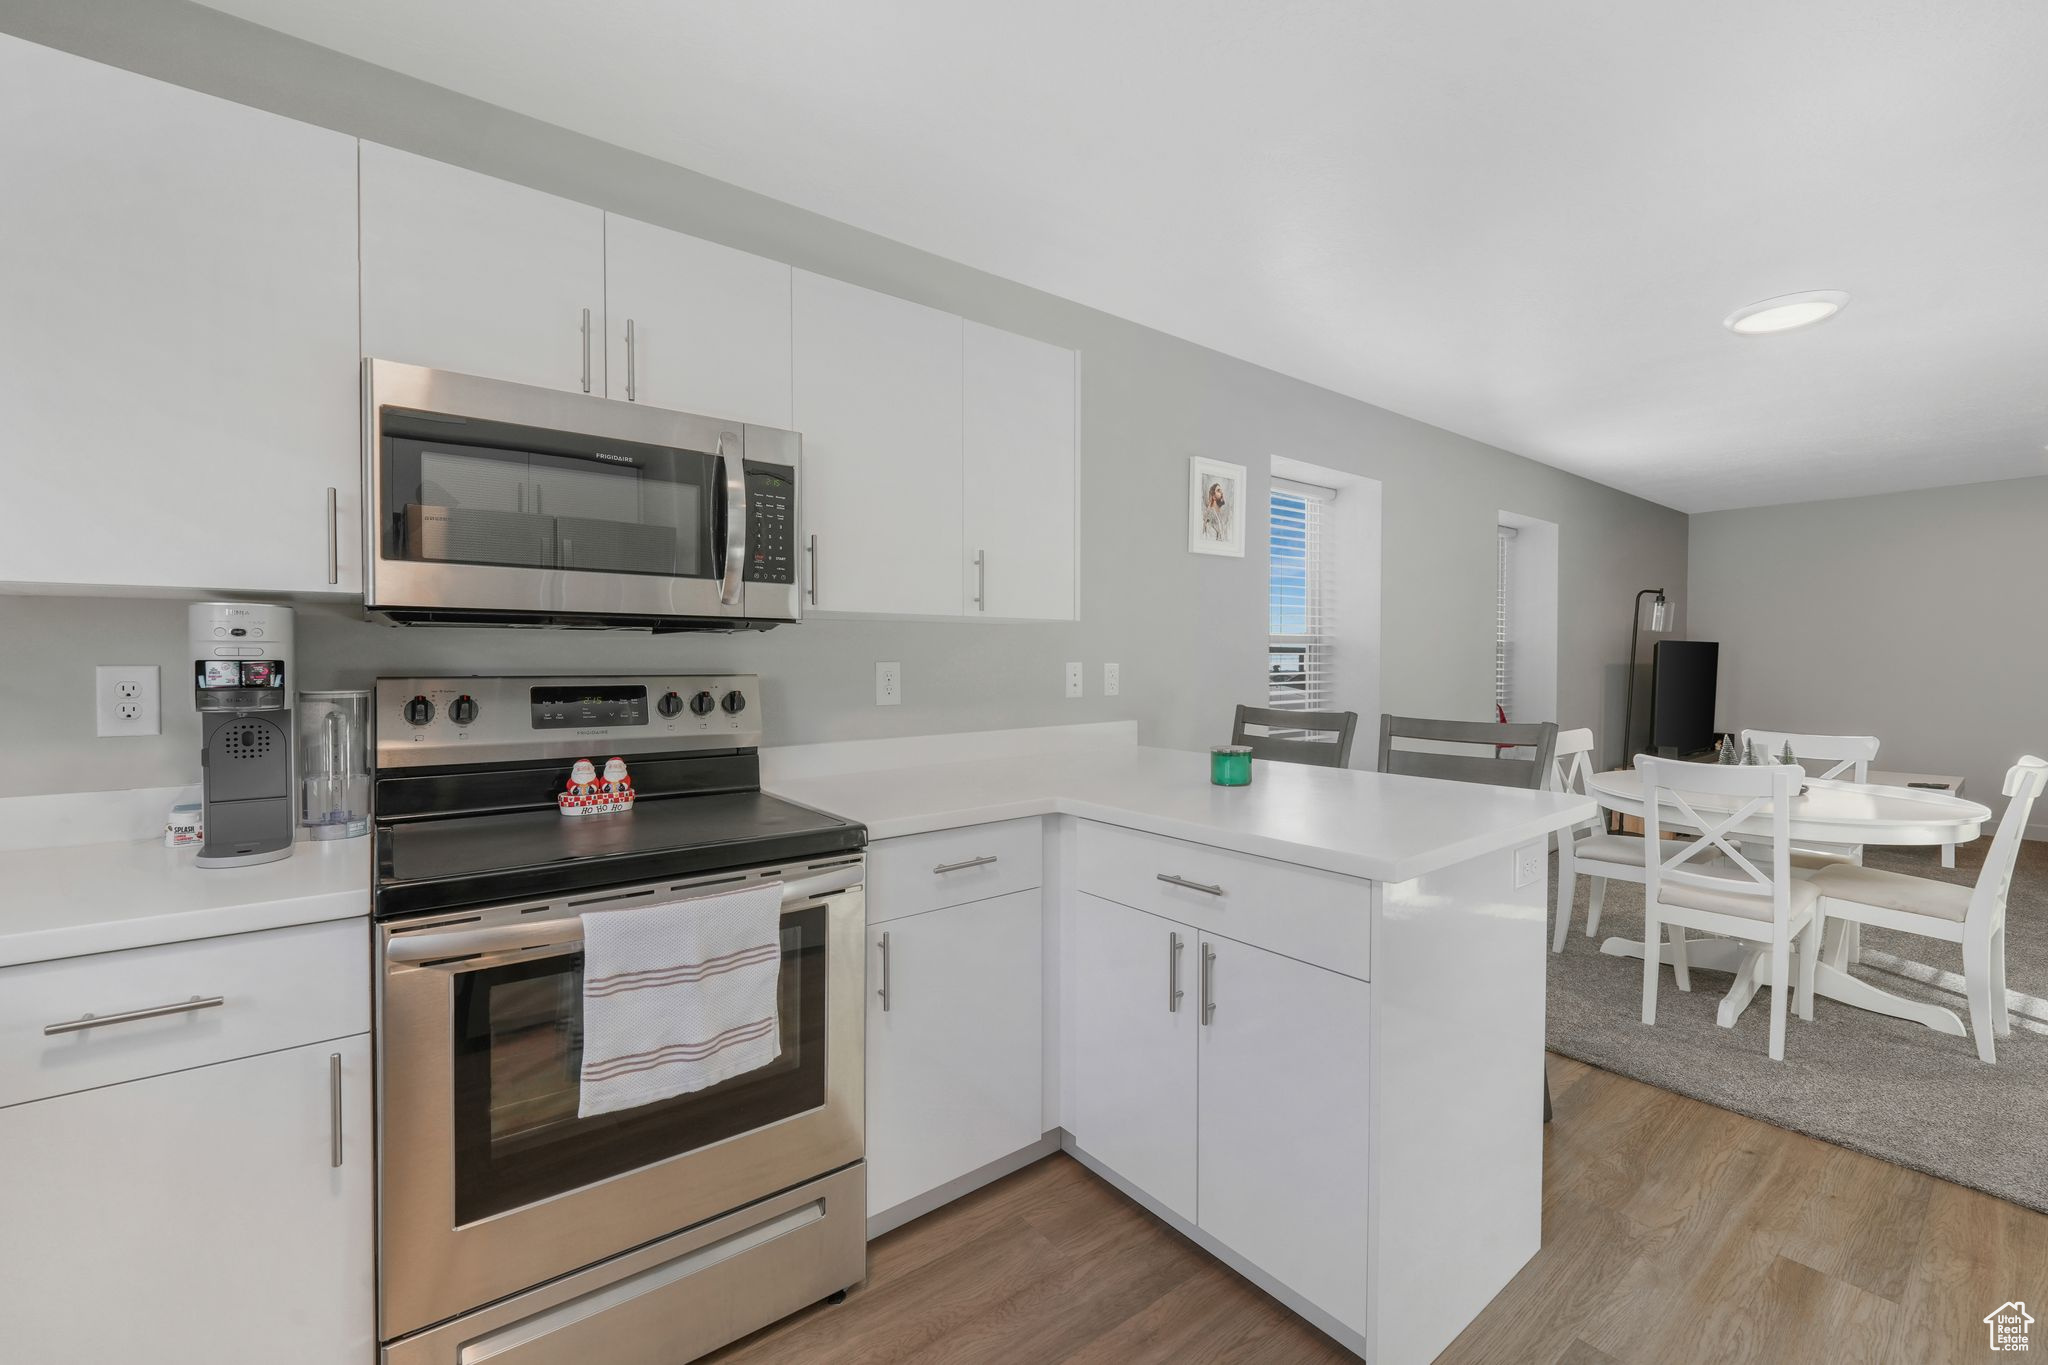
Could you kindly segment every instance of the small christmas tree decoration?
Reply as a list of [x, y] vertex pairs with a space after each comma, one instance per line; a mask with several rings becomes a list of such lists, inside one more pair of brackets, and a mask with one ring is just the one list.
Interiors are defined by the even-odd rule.
[[1788, 741], [1784, 743], [1778, 762], [1782, 764], [1793, 765], [1798, 762]]
[[1762, 761], [1753, 740], [1745, 740], [1744, 745], [1743, 760], [1744, 764], [1753, 766], [1760, 765]]
[[1726, 766], [1736, 765], [1736, 746], [1734, 736], [1731, 734], [1723, 737], [1718, 746], [1718, 764]]

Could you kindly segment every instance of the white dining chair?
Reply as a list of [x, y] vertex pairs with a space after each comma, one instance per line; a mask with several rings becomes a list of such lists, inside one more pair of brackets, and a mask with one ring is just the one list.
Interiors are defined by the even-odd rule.
[[1819, 916], [1910, 933], [1961, 945], [1971, 1028], [1981, 1062], [1995, 1064], [1995, 1036], [2009, 1036], [2010, 1025], [2005, 986], [2005, 914], [2009, 889], [2032, 806], [2048, 781], [2048, 761], [2032, 755], [2021, 758], [2007, 773], [2003, 790], [2009, 799], [1974, 887], [1853, 865], [1839, 865], [1816, 871], [1809, 884], [1819, 890]]
[[[1644, 838], [1637, 836], [1607, 834], [1602, 813], [1558, 833], [1558, 884], [1552, 953], [1563, 952], [1575, 900], [1577, 876], [1584, 875], [1592, 878], [1585, 932], [1590, 939], [1597, 933], [1608, 882], [1612, 878], [1643, 885], [1646, 879]], [[1592, 773], [1593, 731], [1583, 728], [1558, 733], [1549, 789], [1579, 795], [1587, 794]], [[1674, 971], [1680, 990], [1691, 990], [1682, 935], [1673, 943]]]
[[[1643, 757], [1635, 759], [1643, 780], [1646, 846], [1659, 852], [1647, 862], [1642, 1021], [1655, 1025], [1661, 954], [1657, 947], [1668, 931], [1678, 943], [1689, 929], [1764, 945], [1772, 957], [1769, 1056], [1783, 1060], [1793, 945], [1799, 946], [1798, 1009], [1801, 1018], [1811, 1020], [1819, 944], [1818, 891], [1812, 881], [1793, 879], [1790, 866], [1789, 815], [1793, 791], [1803, 771], [1795, 765], [1717, 766]], [[1732, 829], [1764, 813], [1773, 826], [1765, 868], [1759, 868], [1734, 840]], [[1699, 836], [1688, 842], [1661, 843], [1665, 805], [1673, 807], [1679, 824]], [[1703, 860], [1717, 850], [1725, 861], [1709, 866]]]
[[[1822, 764], [1821, 771], [1810, 775], [1823, 779], [1842, 779], [1858, 783], [1866, 782], [1870, 765], [1878, 751], [1880, 741], [1875, 736], [1834, 736], [1746, 729], [1739, 735], [1745, 752], [1753, 741], [1766, 763], [1774, 763], [1788, 745], [1797, 760]], [[1791, 860], [1794, 869], [1811, 870], [1843, 863], [1862, 864], [1863, 846], [1804, 844], [1793, 847]]]

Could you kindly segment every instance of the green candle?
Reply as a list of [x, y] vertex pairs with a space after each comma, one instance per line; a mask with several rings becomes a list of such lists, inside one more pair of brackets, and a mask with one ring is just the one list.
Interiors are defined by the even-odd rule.
[[1219, 746], [1211, 749], [1211, 779], [1213, 784], [1221, 786], [1248, 786], [1252, 779], [1252, 750], [1247, 746]]

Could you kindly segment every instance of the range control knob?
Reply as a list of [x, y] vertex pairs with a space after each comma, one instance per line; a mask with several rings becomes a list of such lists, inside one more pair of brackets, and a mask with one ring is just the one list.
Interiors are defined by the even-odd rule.
[[475, 721], [480, 707], [473, 697], [463, 694], [448, 705], [449, 719], [459, 726], [466, 726]]
[[435, 707], [432, 701], [424, 695], [417, 695], [403, 705], [403, 717], [410, 725], [423, 726], [434, 720]]
[[663, 695], [657, 702], [657, 709], [660, 715], [666, 718], [672, 718], [678, 715], [683, 708], [684, 703], [679, 693], [672, 690]]
[[689, 705], [692, 713], [698, 716], [706, 716], [716, 708], [716, 700], [710, 691], [704, 690], [697, 693], [691, 698]]
[[723, 700], [723, 707], [726, 712], [733, 715], [737, 715], [745, 709], [747, 704], [745, 696], [739, 690], [732, 690], [727, 693]]

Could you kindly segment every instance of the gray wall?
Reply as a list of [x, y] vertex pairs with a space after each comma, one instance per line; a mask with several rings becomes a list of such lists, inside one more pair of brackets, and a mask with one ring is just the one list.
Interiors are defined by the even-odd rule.
[[[1082, 621], [1041, 625], [820, 620], [747, 638], [390, 630], [317, 606], [300, 614], [301, 686], [361, 686], [380, 673], [668, 669], [756, 671], [764, 675], [770, 743], [1134, 718], [1146, 743], [1201, 747], [1225, 739], [1233, 703], [1264, 696], [1264, 528], [1256, 519], [1242, 561], [1186, 554], [1182, 504], [1188, 455], [1209, 454], [1249, 465], [1259, 494], [1269, 456], [1286, 455], [1384, 482], [1383, 705], [1404, 712], [1480, 718], [1489, 714], [1494, 534], [1497, 509], [1507, 507], [1561, 526], [1560, 721], [1611, 732], [1617, 724], [1629, 597], [1641, 585], [1684, 591], [1686, 523], [1683, 515], [1446, 432], [663, 163], [550, 127], [180, 1], [106, 0], [90, 5], [0, 0], [0, 30], [635, 216], [1082, 351]], [[182, 602], [0, 597], [0, 795], [172, 784], [196, 773], [197, 726], [183, 693]], [[156, 662], [167, 670], [164, 738], [95, 741], [89, 693], [93, 663]], [[906, 700], [898, 709], [872, 707], [872, 665], [900, 659]], [[1061, 669], [1067, 659], [1087, 660], [1087, 699], [1064, 700]], [[1122, 663], [1122, 696], [1099, 697], [1102, 661]]]
[[[1692, 517], [1689, 580], [1690, 635], [1720, 641], [1719, 726], [1877, 735], [1883, 769], [1964, 775], [1967, 795], [2001, 810], [2000, 786], [2006, 769], [2022, 753], [2048, 754], [2048, 641], [2041, 603], [2041, 543], [2048, 520], [2048, 477], [1706, 514]], [[2048, 809], [2038, 806], [2032, 822], [2036, 837], [2048, 837]]]

